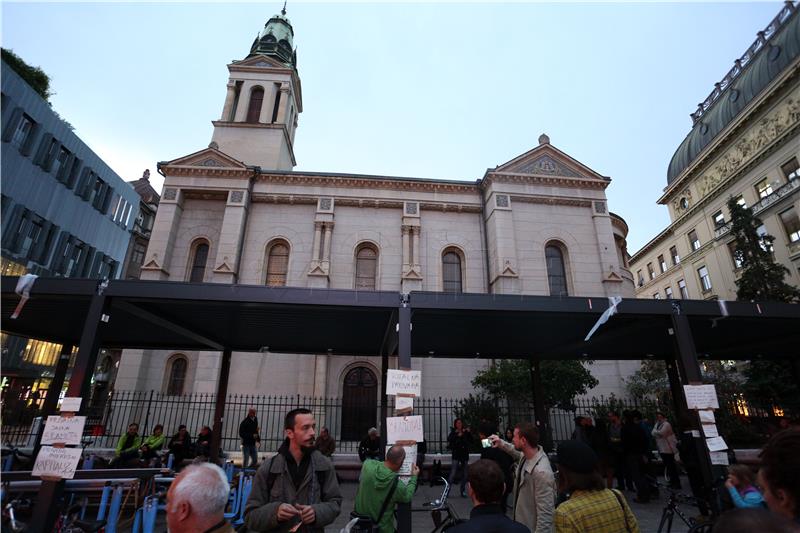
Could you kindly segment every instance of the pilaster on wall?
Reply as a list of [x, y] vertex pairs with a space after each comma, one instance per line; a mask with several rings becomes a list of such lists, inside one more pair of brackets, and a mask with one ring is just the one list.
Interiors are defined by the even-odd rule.
[[212, 281], [216, 283], [225, 283], [232, 284], [237, 282], [238, 267], [237, 262], [242, 241], [241, 236], [244, 229], [248, 200], [247, 196], [248, 192], [244, 189], [236, 189], [229, 191], [222, 224], [219, 243], [217, 247], [217, 254], [213, 263], [214, 267]]
[[117, 390], [146, 390], [148, 385], [147, 380], [147, 372], [150, 365], [150, 359], [152, 354], [152, 350], [126, 349], [122, 353], [114, 382], [114, 388]]
[[606, 296], [633, 296], [628, 294], [622, 294], [624, 281], [621, 275], [621, 267], [612, 228], [611, 221], [606, 202], [601, 200], [595, 200], [592, 204], [592, 217], [599, 256], [599, 263], [601, 267], [603, 288]]
[[514, 294], [522, 292], [518, 271], [517, 249], [515, 235], [514, 223], [510, 195], [490, 191], [486, 207], [486, 227], [489, 259], [490, 283], [490, 293], [505, 294]]
[[404, 210], [401, 227], [402, 239], [401, 289], [405, 293], [422, 290], [422, 285], [421, 248], [420, 243], [421, 225], [418, 202], [404, 202]]
[[330, 271], [330, 255], [334, 224], [334, 199], [329, 197], [318, 198], [314, 222], [314, 237], [312, 249], [312, 259], [310, 263], [308, 274], [308, 286], [314, 288], [328, 288], [330, 281], [329, 277]]
[[169, 270], [175, 243], [176, 236], [183, 210], [183, 194], [181, 190], [173, 187], [165, 187], [163, 191], [150, 239], [147, 252], [146, 259], [141, 269], [140, 279], [147, 280], [168, 280], [170, 276]]
[[236, 83], [234, 80], [230, 80], [227, 85], [226, 97], [222, 112], [221, 121], [226, 121], [230, 120], [230, 116], [232, 111], [236, 95]]

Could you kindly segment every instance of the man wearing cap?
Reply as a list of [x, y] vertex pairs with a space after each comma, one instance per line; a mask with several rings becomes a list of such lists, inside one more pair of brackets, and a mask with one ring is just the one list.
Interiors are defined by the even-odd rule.
[[489, 436], [493, 446], [501, 449], [510, 455], [519, 465], [516, 470], [512, 499], [513, 507], [512, 519], [525, 525], [534, 533], [553, 533], [553, 515], [555, 504], [555, 478], [547, 455], [538, 443], [539, 434], [536, 426], [529, 422], [521, 422], [514, 427], [513, 443], [505, 442], [495, 435]]
[[559, 490], [570, 494], [569, 499], [556, 508], [554, 519], [556, 533], [640, 533], [639, 526], [624, 497], [618, 490], [608, 489], [597, 467], [599, 462], [596, 453], [586, 444], [579, 441], [564, 441], [558, 446], [557, 455], [559, 482]]

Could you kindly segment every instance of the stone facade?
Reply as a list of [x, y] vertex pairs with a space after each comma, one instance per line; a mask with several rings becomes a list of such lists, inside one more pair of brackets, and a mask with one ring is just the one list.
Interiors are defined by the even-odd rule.
[[[657, 203], [668, 206], [671, 224], [631, 258], [631, 270], [636, 273], [636, 293], [638, 298], [680, 298], [736, 300], [736, 282], [741, 272], [731, 249], [730, 216], [726, 204], [731, 196], [750, 208], [763, 223], [762, 231], [774, 236], [773, 257], [789, 270], [784, 280], [795, 286], [800, 286], [800, 137], [800, 58], [796, 57], [781, 70], [771, 69], [769, 79], [762, 82], [764, 87], [694, 158], [668, 185]], [[737, 78], [726, 81], [727, 90], [720, 92], [712, 106], [704, 108], [704, 117], [716, 112], [713, 106], [726, 106], [738, 96], [738, 88], [752, 83], [758, 72], [735, 71]], [[786, 16], [782, 30], [774, 32], [772, 40], [781, 39], [781, 32], [795, 32], [800, 22], [793, 5], [786, 4], [778, 17]], [[762, 56], [780, 45], [775, 42], [763, 47]], [[760, 60], [774, 61], [774, 56], [752, 58], [751, 64]], [[702, 131], [704, 118], [700, 118], [694, 126]]]
[[[303, 102], [295, 66], [258, 53], [228, 66], [231, 74], [221, 120], [217, 120], [209, 148], [159, 165], [166, 181], [142, 271], [141, 279], [345, 289], [372, 289], [401, 292], [454, 290], [477, 293], [548, 295], [557, 268], [546, 260], [546, 246], [556, 247], [563, 258], [566, 294], [576, 296], [634, 296], [625, 247], [626, 224], [608, 210], [605, 190], [611, 181], [554, 147], [545, 134], [534, 149], [489, 171], [478, 182], [294, 171], [293, 141]], [[345, 375], [355, 367], [368, 367], [380, 382], [380, 357], [362, 358], [323, 354], [233, 353], [229, 390], [239, 393], [342, 397]], [[170, 393], [172, 368], [177, 356], [187, 362], [182, 392], [215, 392], [220, 354], [130, 350], [124, 353], [116, 380], [117, 389], [151, 389]], [[414, 367], [423, 370], [423, 396], [463, 397], [473, 391], [469, 380], [489, 362], [477, 359], [446, 360], [426, 357], [414, 359]], [[639, 367], [637, 362], [598, 362], [591, 369], [602, 383], [591, 394], [623, 393], [621, 378]], [[277, 243], [289, 251], [277, 271], [269, 253]], [[359, 263], [358, 256], [367, 246], [375, 263]], [[357, 264], [375, 265], [366, 279]], [[278, 16], [269, 23], [289, 24]]]

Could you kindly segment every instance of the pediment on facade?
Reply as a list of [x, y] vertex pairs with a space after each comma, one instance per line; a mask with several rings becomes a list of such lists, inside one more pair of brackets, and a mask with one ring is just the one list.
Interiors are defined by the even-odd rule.
[[266, 55], [258, 54], [254, 56], [240, 61], [233, 62], [231, 66], [257, 67], [280, 68], [290, 70], [286, 65]]
[[603, 281], [604, 282], [615, 282], [613, 283], [619, 282], [623, 282], [623, 281], [622, 277], [617, 274], [616, 272], [610, 271], [605, 277]]
[[567, 178], [594, 179], [606, 182], [610, 179], [601, 175], [580, 162], [549, 144], [541, 144], [535, 148], [501, 165], [489, 170], [489, 173], [496, 173]]
[[215, 148], [210, 147], [186, 156], [170, 161], [164, 165], [167, 167], [201, 167], [215, 169], [238, 170], [247, 170], [247, 166], [241, 162]]

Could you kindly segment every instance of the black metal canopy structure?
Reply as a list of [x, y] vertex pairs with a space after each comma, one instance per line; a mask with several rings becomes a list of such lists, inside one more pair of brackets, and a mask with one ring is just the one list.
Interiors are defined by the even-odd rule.
[[[35, 280], [18, 318], [10, 318], [21, 301], [15, 277], [2, 277], [1, 331], [65, 345], [47, 399], [54, 398], [46, 410], [54, 409], [66, 372], [72, 346], [80, 346], [66, 395], [86, 397], [100, 347], [121, 348], [204, 350], [222, 351], [213, 424], [212, 460], [218, 454], [223, 411], [233, 350], [285, 353], [324, 353], [363, 356], [381, 356], [384, 376], [388, 368], [388, 356], [397, 354], [399, 368], [411, 369], [411, 356], [459, 358], [530, 359], [535, 420], [546, 440], [549, 433], [539, 368], [541, 359], [665, 359], [677, 413], [689, 414], [680, 385], [703, 382], [698, 358], [721, 359], [786, 358], [792, 360], [797, 380], [800, 375], [800, 306], [791, 304], [625, 299], [617, 302], [613, 316], [586, 341], [586, 335], [613, 302], [608, 297], [560, 298], [543, 296], [435, 293], [417, 292], [407, 295], [392, 292], [291, 288], [193, 283], [52, 278]], [[64, 482], [42, 482], [33, 527], [37, 530], [51, 530]], [[712, 470], [705, 442], [698, 439], [696, 445], [706, 486], [711, 486]], [[410, 532], [410, 508], [398, 512], [398, 531]], [[693, 413], [692, 426], [699, 430], [699, 417]], [[381, 415], [385, 420], [385, 395]]]
[[[120, 280], [109, 282], [103, 293], [109, 301], [102, 345], [108, 348], [257, 351], [285, 353], [327, 353], [364, 356], [378, 356], [394, 327], [401, 296], [393, 292], [292, 288]], [[456, 358], [619, 359], [669, 358], [675, 353], [671, 333], [674, 301], [625, 299], [617, 306], [617, 313], [587, 341], [583, 339], [610, 303], [607, 298], [435, 293], [415, 292], [409, 297], [412, 316], [411, 356]], [[702, 358], [719, 359], [787, 358], [800, 357], [800, 306], [791, 304], [701, 301], [680, 301], [681, 312], [688, 317], [698, 356]], [[2, 278], [2, 330], [6, 333], [78, 346], [93, 295], [97, 292], [98, 280], [45, 278], [36, 280], [30, 298], [17, 319], [9, 319], [21, 297], [15, 293], [17, 278]]]

